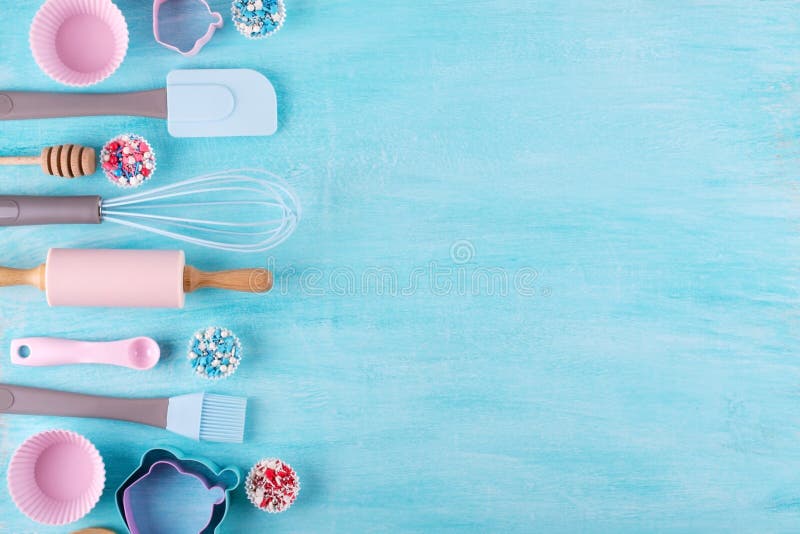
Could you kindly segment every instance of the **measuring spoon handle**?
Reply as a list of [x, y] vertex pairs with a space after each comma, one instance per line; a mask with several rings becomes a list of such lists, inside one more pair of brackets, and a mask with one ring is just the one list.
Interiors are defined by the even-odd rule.
[[144, 368], [131, 364], [131, 346], [145, 342], [157, 346], [152, 339], [140, 337], [108, 342], [96, 341], [92, 342], [46, 337], [26, 337], [11, 340], [10, 352], [11, 362], [18, 365], [39, 367], [44, 366], [53, 366], [84, 363], [107, 364], [139, 369]]

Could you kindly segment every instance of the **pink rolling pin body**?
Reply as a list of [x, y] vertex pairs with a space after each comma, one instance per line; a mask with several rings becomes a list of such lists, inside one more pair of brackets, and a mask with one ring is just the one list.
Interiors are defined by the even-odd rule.
[[97, 306], [182, 308], [184, 304], [184, 275], [185, 259], [183, 251], [177, 250], [53, 249], [49, 251], [46, 263], [45, 285], [48, 304], [52, 306]]

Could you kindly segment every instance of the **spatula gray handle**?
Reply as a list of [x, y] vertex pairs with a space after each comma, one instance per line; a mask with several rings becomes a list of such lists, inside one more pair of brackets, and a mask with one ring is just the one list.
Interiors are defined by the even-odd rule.
[[22, 386], [0, 384], [0, 413], [113, 419], [139, 423], [162, 428], [166, 428], [169, 399], [162, 398], [131, 399], [88, 395]]
[[101, 204], [101, 197], [95, 195], [83, 196], [42, 196], [0, 195], [0, 226], [16, 226], [54, 224], [97, 224], [101, 222], [100, 208]]
[[138, 116], [161, 118], [167, 118], [167, 103], [166, 88], [147, 91], [120, 93], [70, 93], [48, 92], [0, 91], [0, 120], [33, 119], [44, 118], [113, 115]]

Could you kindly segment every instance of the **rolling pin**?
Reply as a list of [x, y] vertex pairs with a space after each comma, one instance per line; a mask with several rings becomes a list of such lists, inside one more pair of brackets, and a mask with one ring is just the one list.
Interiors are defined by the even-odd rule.
[[47, 301], [50, 306], [156, 307], [183, 308], [185, 294], [201, 288], [214, 288], [248, 292], [262, 293], [271, 289], [273, 282], [272, 272], [262, 268], [239, 269], [215, 272], [205, 272], [186, 265], [183, 251], [177, 250], [61, 249], [51, 248], [45, 263], [29, 269], [0, 267], [0, 286], [32, 285], [46, 292]]
[[43, 171], [50, 175], [71, 178], [93, 174], [96, 169], [96, 154], [94, 148], [70, 144], [45, 147], [38, 156], [6, 156], [0, 157], [0, 165], [40, 165]]

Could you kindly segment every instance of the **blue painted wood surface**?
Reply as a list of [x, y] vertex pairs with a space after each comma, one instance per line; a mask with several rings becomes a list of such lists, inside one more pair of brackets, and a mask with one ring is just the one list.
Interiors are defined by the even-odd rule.
[[[800, 526], [798, 266], [800, 262], [798, 194], [800, 71], [798, 4], [789, 0], [659, 1], [634, 0], [365, 2], [289, 0], [287, 25], [267, 42], [247, 42], [228, 23], [197, 57], [185, 59], [153, 43], [148, 1], [119, 0], [132, 34], [128, 57], [116, 75], [91, 90], [158, 88], [170, 68], [247, 66], [264, 72], [278, 88], [281, 126], [277, 135], [264, 139], [170, 139], [163, 123], [148, 119], [98, 118], [3, 123], [0, 130], [2, 153], [30, 153], [49, 143], [74, 142], [98, 146], [118, 132], [133, 131], [148, 137], [158, 150], [160, 184], [228, 167], [260, 166], [287, 176], [304, 202], [304, 219], [293, 238], [269, 254], [236, 256], [186, 246], [189, 262], [206, 269], [269, 264], [279, 276], [279, 288], [265, 297], [208, 291], [190, 296], [184, 311], [47, 309], [42, 294], [30, 288], [2, 289], [2, 343], [21, 335], [56, 335], [97, 340], [151, 334], [167, 348], [165, 361], [149, 374], [99, 367], [36, 369], [0, 366], [2, 381], [116, 395], [170, 395], [204, 388], [188, 371], [183, 349], [193, 330], [212, 324], [227, 325], [242, 336], [247, 356], [235, 377], [208, 389], [251, 397], [246, 444], [197, 444], [161, 431], [122, 423], [0, 416], [0, 463], [30, 434], [53, 426], [77, 430], [96, 443], [108, 466], [108, 488], [97, 508], [76, 525], [121, 528], [112, 493], [148, 447], [167, 444], [246, 469], [262, 456], [279, 456], [297, 468], [304, 486], [297, 504], [287, 513], [271, 517], [254, 509], [238, 489], [224, 532], [394, 532], [462, 530], [480, 532], [796, 531]], [[6, 229], [0, 232], [2, 264], [28, 267], [42, 261], [49, 246], [170, 248], [170, 242], [115, 227]], [[2, 3], [0, 88], [60, 89], [37, 69], [28, 51], [26, 31], [38, 2]], [[66, 183], [28, 169], [2, 169], [2, 191], [25, 193], [118, 193], [99, 176]], [[64, 532], [31, 523], [4, 497], [0, 502], [2, 532]], [[227, 15], [227, 2], [211, 3]]]

